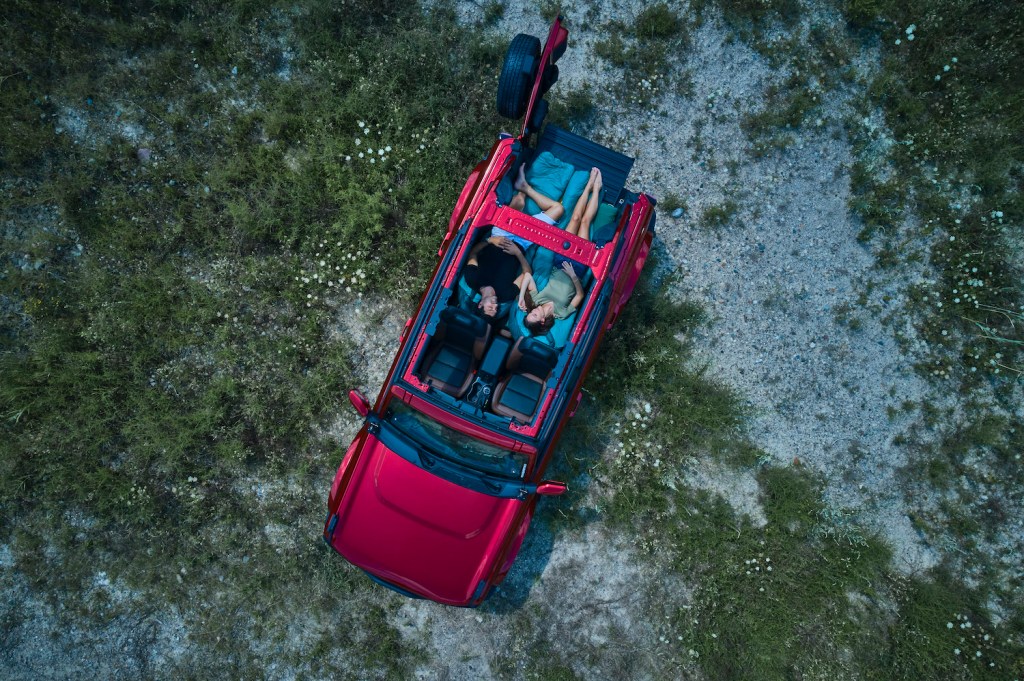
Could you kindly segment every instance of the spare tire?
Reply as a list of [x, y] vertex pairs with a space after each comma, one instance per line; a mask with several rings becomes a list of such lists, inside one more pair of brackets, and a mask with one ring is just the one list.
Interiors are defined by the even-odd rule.
[[541, 47], [539, 39], [534, 36], [526, 34], [518, 34], [513, 39], [506, 54], [499, 81], [497, 93], [497, 108], [500, 115], [514, 120], [524, 115], [530, 93], [530, 89], [534, 82], [538, 70]]

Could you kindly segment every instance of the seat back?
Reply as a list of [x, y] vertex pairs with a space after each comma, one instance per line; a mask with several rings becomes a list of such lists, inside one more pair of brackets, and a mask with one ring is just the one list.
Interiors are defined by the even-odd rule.
[[457, 348], [472, 354], [474, 358], [478, 359], [482, 357], [488, 334], [489, 327], [485, 318], [461, 308], [449, 306], [443, 310], [440, 316], [444, 326], [439, 326], [439, 334], [441, 342], [445, 345]]
[[537, 338], [524, 337], [519, 339], [511, 351], [506, 364], [507, 374], [497, 385], [492, 396], [491, 409], [497, 414], [515, 419], [523, 423], [532, 422], [545, 389], [545, 384], [558, 361], [558, 351]]
[[461, 397], [469, 387], [475, 370], [484, 352], [490, 331], [490, 326], [484, 318], [457, 307], [447, 307], [440, 313], [440, 322], [421, 365], [421, 376], [425, 382], [455, 397]]
[[[518, 373], [531, 375], [545, 381], [557, 363], [559, 352], [549, 345], [534, 337], [524, 337], [519, 341], [510, 358], [509, 369]], [[515, 366], [511, 366], [514, 361]]]

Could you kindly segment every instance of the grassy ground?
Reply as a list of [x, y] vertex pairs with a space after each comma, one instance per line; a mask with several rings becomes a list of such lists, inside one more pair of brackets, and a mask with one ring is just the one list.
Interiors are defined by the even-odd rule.
[[[0, 424], [0, 542], [9, 547], [18, 570], [68, 625], [101, 622], [133, 610], [187, 615], [189, 636], [173, 662], [184, 676], [260, 676], [272, 661], [313, 677], [406, 677], [430, 655], [392, 625], [399, 603], [318, 545], [324, 491], [341, 444], [319, 434], [332, 421], [342, 390], [359, 378], [350, 347], [330, 333], [338, 310], [354, 310], [369, 292], [408, 306], [429, 275], [439, 235], [463, 178], [501, 124], [492, 114], [493, 94], [504, 43], [460, 27], [443, 10], [425, 14], [405, 3], [272, 2], [49, 5], [19, 0], [1, 10], [0, 21], [24, 39], [6, 44], [0, 95], [4, 270], [0, 282]], [[657, 618], [659, 638], [641, 667], [667, 679], [694, 672], [710, 678], [1006, 678], [1021, 674], [1020, 612], [993, 623], [985, 606], [996, 586], [968, 581], [953, 561], [931, 574], [906, 577], [891, 568], [889, 548], [823, 497], [821, 481], [803, 467], [774, 465], [744, 438], [742, 398], [714, 381], [677, 336], [707, 322], [701, 308], [674, 299], [672, 279], [644, 282], [613, 332], [585, 388], [593, 396], [567, 436], [559, 472], [592, 477], [607, 494], [595, 509], [580, 495], [553, 500], [537, 524], [576, 529], [596, 520], [635, 538], [642, 557], [688, 589], [649, 585], [645, 618]], [[864, 237], [899, 262], [896, 222], [909, 210], [919, 217], [941, 280], [919, 294], [922, 330], [934, 341], [934, 358], [921, 369], [969, 394], [978, 381], [993, 381], [1000, 396], [1019, 369], [1020, 301], [998, 244], [1019, 221], [1020, 91], [1013, 60], [1019, 53], [1020, 12], [1010, 5], [848, 2], [849, 34], [800, 36], [798, 3], [723, 1], [717, 5], [658, 3], [613, 26], [596, 53], [639, 80], [680, 61], [694, 22], [721, 16], [792, 76], [766, 94], [765, 107], [745, 121], [754, 156], [780, 152], [820, 114], [819, 92], [849, 84], [853, 48], [881, 37], [884, 69], [871, 90], [897, 141], [880, 160], [871, 130], [849, 127], [859, 160], [852, 171], [853, 205], [865, 222]], [[996, 462], [1003, 490], [1020, 485], [1020, 425], [979, 409], [970, 427], [952, 428], [915, 481], [946, 491], [970, 472], [963, 461], [981, 451]], [[575, 678], [587, 651], [562, 648], [548, 639], [556, 613], [532, 606], [504, 615], [525, 649], [544, 652], [550, 665], [495, 656], [494, 674], [510, 678]], [[764, 518], [736, 511], [723, 497], [689, 482], [684, 472], [699, 457], [753, 482]], [[558, 115], [584, 124], [594, 109], [584, 91], [559, 104]], [[636, 96], [648, 103], [665, 87], [686, 91], [685, 73], [664, 85], [653, 79]], [[737, 208], [727, 202], [702, 216], [709, 229], [727, 225]], [[962, 537], [987, 531], [974, 512], [961, 511]], [[1000, 26], [1018, 27], [1013, 40], [996, 41]], [[949, 517], [921, 518], [923, 531]]]
[[[1002, 678], [1022, 664], [1015, 620], [994, 628], [986, 615], [985, 590], [974, 591], [942, 569], [929, 576], [908, 577], [891, 568], [889, 547], [860, 527], [856, 514], [823, 500], [821, 482], [801, 465], [777, 466], [743, 438], [740, 427], [744, 415], [736, 396], [708, 378], [673, 332], [689, 332], [703, 319], [698, 308], [672, 302], [664, 293], [672, 288], [668, 281], [663, 292], [648, 284], [632, 302], [610, 341], [588, 387], [599, 400], [590, 447], [602, 441], [614, 450], [614, 458], [595, 464], [595, 473], [615, 490], [601, 511], [607, 523], [635, 535], [637, 545], [654, 565], [693, 584], [693, 593], [656, 592], [664, 620], [659, 641], [665, 670], [699, 669], [712, 678], [760, 679], [793, 677], [933, 679], [956, 678]], [[688, 459], [708, 457], [719, 459], [734, 476], [753, 475], [764, 514], [763, 520], [736, 510], [721, 496], [685, 481]], [[608, 423], [602, 411], [626, 415], [622, 422]]]
[[[318, 548], [315, 529], [324, 506], [319, 482], [336, 462], [338, 444], [315, 434], [317, 426], [332, 421], [342, 391], [356, 375], [346, 344], [327, 335], [337, 305], [355, 306], [364, 291], [387, 293], [404, 305], [426, 283], [438, 237], [465, 173], [498, 126], [490, 111], [500, 54], [441, 16], [425, 16], [403, 2], [344, 9], [326, 1], [297, 8], [282, 3], [165, 3], [144, 11], [113, 6], [22, 3], [6, 7], [3, 21], [24, 39], [5, 45], [8, 70], [2, 83], [5, 258], [0, 294], [3, 306], [0, 473], [1, 541], [11, 544], [19, 569], [66, 611], [98, 614], [93, 585], [96, 570], [157, 602], [206, 614], [194, 624], [193, 639], [221, 651], [232, 675], [245, 669], [234, 634], [275, 641], [293, 624], [283, 618], [311, 598], [311, 622], [329, 651], [349, 649], [343, 664], [326, 654], [321, 672], [377, 669], [398, 676], [415, 655], [404, 656], [378, 604], [365, 601], [366, 583]], [[308, 651], [291, 650], [300, 669]]]

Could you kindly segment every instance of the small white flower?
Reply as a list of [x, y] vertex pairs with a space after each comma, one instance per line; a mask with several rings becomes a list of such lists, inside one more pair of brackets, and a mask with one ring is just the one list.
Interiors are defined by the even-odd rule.
[[357, 125], [361, 130], [365, 125], [363, 121], [362, 121], [358, 121], [357, 124]]
[[914, 34], [909, 34], [907, 37], [908, 41], [913, 41], [915, 37]]
[[355, 145], [357, 146], [361, 145], [361, 139], [359, 138], [355, 138]]
[[951, 67], [947, 64], [948, 65], [944, 65], [943, 70], [944, 72], [948, 72], [949, 71]]
[[905, 32], [908, 36], [912, 34], [913, 34], [916, 29], [916, 24], [912, 24], [907, 27]]
[[958, 58], [956, 57], [952, 57], [951, 62], [955, 64], [956, 63], [958, 63]]
[[935, 81], [940, 81], [942, 76], [937, 74], [934, 78]]
[[901, 45], [901, 39], [896, 39], [895, 41], [895, 45]]
[[959, 656], [961, 652], [959, 648], [954, 648], [954, 654], [958, 656]]

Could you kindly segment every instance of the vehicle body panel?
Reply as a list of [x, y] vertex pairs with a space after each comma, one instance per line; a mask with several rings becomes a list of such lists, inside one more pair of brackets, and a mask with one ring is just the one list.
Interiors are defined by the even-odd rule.
[[[524, 127], [523, 138], [499, 137], [484, 160], [473, 169], [458, 198], [438, 252], [440, 258], [416, 311], [401, 331], [399, 349], [362, 428], [346, 452], [331, 487], [323, 535], [327, 544], [376, 580], [404, 594], [462, 606], [478, 606], [508, 572], [523, 543], [540, 494], [551, 493], [552, 485], [538, 489], [562, 431], [580, 404], [582, 386], [601, 341], [632, 292], [651, 246], [655, 200], [643, 194], [628, 196], [611, 241], [600, 247], [499, 203], [496, 188], [524, 150], [530, 132]], [[463, 401], [441, 394], [419, 379], [417, 368], [439, 327], [441, 314], [456, 293], [458, 274], [474, 243], [494, 225], [588, 266], [594, 281], [580, 308], [575, 326], [541, 395], [533, 420], [523, 423], [476, 412]], [[417, 462], [415, 448], [389, 446], [386, 416], [399, 402], [447, 429], [525, 458], [522, 480], [504, 482], [500, 493], [486, 493]], [[542, 64], [551, 64], [565, 47], [566, 30], [555, 21], [542, 54]], [[540, 91], [539, 75], [527, 109], [532, 111]], [[351, 401], [362, 411], [357, 395]]]
[[[407, 590], [439, 602], [460, 605], [469, 602], [478, 583], [487, 576], [501, 552], [502, 541], [521, 516], [524, 502], [514, 499], [501, 499], [478, 493], [438, 477], [407, 461], [371, 435], [365, 440], [348, 488], [353, 491], [342, 498], [334, 513], [338, 518], [331, 543], [346, 559], [385, 580]], [[430, 560], [430, 556], [444, 556], [444, 561]]]

